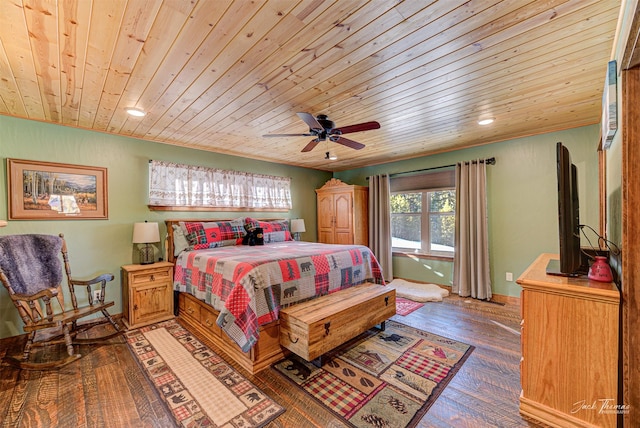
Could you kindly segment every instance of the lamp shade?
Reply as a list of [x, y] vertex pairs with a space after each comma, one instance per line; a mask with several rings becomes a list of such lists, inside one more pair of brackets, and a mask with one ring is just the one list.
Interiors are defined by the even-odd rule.
[[0, 220], [0, 227], [5, 227], [9, 224], [8, 223], [6, 220]]
[[291, 222], [291, 232], [294, 233], [299, 233], [304, 232], [306, 231], [305, 226], [304, 219], [292, 219]]
[[158, 223], [154, 222], [140, 222], [134, 223], [133, 234], [133, 243], [151, 243], [160, 242], [160, 239]]

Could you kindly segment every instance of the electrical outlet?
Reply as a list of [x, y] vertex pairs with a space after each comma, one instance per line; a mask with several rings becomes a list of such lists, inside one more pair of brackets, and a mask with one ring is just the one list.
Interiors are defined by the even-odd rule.
[[93, 290], [93, 301], [95, 302], [99, 301], [99, 300], [101, 296], [101, 290]]
[[511, 272], [506, 272], [506, 281], [512, 282], [513, 280], [513, 273]]

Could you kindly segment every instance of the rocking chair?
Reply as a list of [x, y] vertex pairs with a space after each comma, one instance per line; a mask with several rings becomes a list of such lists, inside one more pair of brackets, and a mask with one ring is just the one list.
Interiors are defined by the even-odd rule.
[[[104, 274], [89, 280], [72, 279], [64, 236], [26, 234], [18, 235], [0, 236], [0, 280], [7, 290], [24, 323], [24, 330], [28, 335], [21, 359], [5, 355], [4, 360], [13, 366], [24, 369], [38, 370], [59, 368], [80, 358], [82, 356], [74, 351], [74, 344], [92, 344], [118, 336], [124, 332], [107, 311], [115, 302], [105, 302], [106, 283], [114, 279], [113, 274]], [[60, 360], [38, 362], [30, 361], [30, 354], [33, 347], [57, 344], [65, 343], [68, 356]], [[97, 338], [77, 338], [78, 334], [98, 325], [110, 323], [116, 332]], [[62, 289], [63, 271], [63, 263], [69, 289], [72, 308], [66, 308]], [[87, 294], [86, 305], [79, 305], [75, 287], [84, 287]], [[96, 313], [102, 313], [103, 317], [88, 322], [78, 323], [80, 319]], [[100, 290], [99, 299], [94, 299], [93, 290]]]

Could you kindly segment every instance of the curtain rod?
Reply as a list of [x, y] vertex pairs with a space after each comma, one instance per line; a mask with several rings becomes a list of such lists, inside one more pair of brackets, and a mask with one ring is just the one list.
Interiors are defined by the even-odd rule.
[[[438, 169], [455, 167], [457, 164], [452, 164], [450, 165], [446, 165], [414, 170], [401, 172], [390, 174], [389, 173], [389, 177], [392, 177], [400, 175], [414, 173], [419, 172], [423, 172]], [[489, 165], [495, 165], [496, 161], [495, 157], [490, 157], [492, 158], [483, 159], [478, 162], [483, 163]], [[477, 161], [472, 161], [470, 162], [474, 163]]]

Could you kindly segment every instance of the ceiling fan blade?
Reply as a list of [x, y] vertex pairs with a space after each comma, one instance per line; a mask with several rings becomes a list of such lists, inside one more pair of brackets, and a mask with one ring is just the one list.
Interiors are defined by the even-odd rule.
[[264, 134], [263, 137], [293, 137], [308, 136], [312, 136], [315, 134], [307, 133], [302, 133], [298, 134]]
[[321, 140], [317, 138], [315, 139], [310, 141], [302, 150], [302, 152], [308, 152], [315, 148], [316, 146], [320, 141]]
[[380, 124], [376, 121], [367, 122], [338, 128], [332, 130], [332, 134], [344, 134], [363, 131], [371, 130], [380, 128]]
[[315, 129], [321, 131], [324, 129], [323, 127], [317, 120], [314, 116], [308, 113], [302, 112], [298, 112], [297, 114], [301, 120], [302, 120], [308, 125], [311, 130]]
[[365, 145], [361, 143], [339, 136], [334, 136], [330, 137], [331, 142], [332, 141], [354, 149], [359, 150], [365, 147]]

